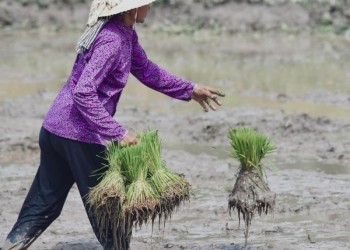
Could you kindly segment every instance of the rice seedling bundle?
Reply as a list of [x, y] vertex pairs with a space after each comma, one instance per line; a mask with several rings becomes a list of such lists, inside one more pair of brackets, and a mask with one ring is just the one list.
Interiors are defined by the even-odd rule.
[[238, 218], [240, 222], [241, 214], [245, 223], [245, 244], [247, 244], [248, 233], [252, 218], [256, 212], [260, 215], [263, 213], [267, 214], [273, 210], [275, 203], [275, 193], [271, 192], [266, 179], [265, 168], [262, 161], [267, 155], [275, 150], [275, 145], [271, 142], [267, 136], [250, 128], [239, 128], [230, 130], [229, 135], [230, 143], [233, 150], [231, 156], [240, 162], [240, 167], [238, 176], [228, 200], [228, 205], [230, 214], [236, 209], [238, 213]]
[[176, 208], [183, 202], [189, 200], [189, 194], [190, 186], [188, 182], [184, 179], [184, 176], [176, 173], [167, 168], [165, 163], [161, 157], [161, 142], [158, 135], [157, 131], [153, 131], [144, 134], [141, 138], [141, 142], [146, 140], [144, 151], [148, 158], [148, 165], [149, 181], [157, 194], [159, 198], [159, 203], [156, 207], [156, 213], [153, 214], [152, 219], [152, 224], [158, 215], [159, 224], [163, 218], [164, 224], [169, 217], [170, 217], [174, 210]]
[[107, 238], [110, 229], [111, 230], [114, 238], [114, 242], [121, 242], [119, 231], [119, 219], [121, 216], [121, 209], [126, 197], [124, 178], [120, 171], [120, 167], [116, 161], [116, 149], [110, 145], [107, 150], [108, 150], [107, 159], [110, 165], [102, 167], [107, 169], [101, 177], [101, 181], [95, 187], [91, 188], [87, 196], [87, 201], [90, 205], [91, 212], [95, 215], [101, 238]]
[[98, 220], [98, 225], [104, 236], [107, 229], [112, 227], [117, 249], [123, 248], [123, 241], [131, 235], [132, 227], [137, 225], [139, 226], [151, 220], [153, 225], [155, 218], [164, 219], [164, 223], [171, 215], [175, 208], [179, 206], [183, 201], [189, 200], [189, 192], [190, 186], [183, 176], [173, 172], [167, 168], [164, 161], [161, 157], [161, 142], [156, 131], [149, 131], [140, 135], [140, 143], [133, 146], [123, 147], [116, 143], [112, 143], [108, 146], [106, 157], [109, 163], [100, 183], [91, 189], [88, 195], [88, 200]]

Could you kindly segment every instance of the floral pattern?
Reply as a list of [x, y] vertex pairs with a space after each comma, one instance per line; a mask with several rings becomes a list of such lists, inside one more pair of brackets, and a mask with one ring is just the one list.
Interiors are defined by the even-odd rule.
[[171, 74], [148, 59], [146, 54], [139, 43], [136, 31], [115, 17], [111, 19], [101, 30], [90, 49], [81, 54], [78, 54], [69, 79], [58, 94], [43, 123], [43, 127], [52, 133], [62, 137], [89, 143], [106, 145], [110, 141], [121, 140], [128, 131], [113, 118], [116, 111], [117, 104], [131, 72], [140, 82], [153, 89], [174, 98], [186, 101], [190, 100], [195, 84]]

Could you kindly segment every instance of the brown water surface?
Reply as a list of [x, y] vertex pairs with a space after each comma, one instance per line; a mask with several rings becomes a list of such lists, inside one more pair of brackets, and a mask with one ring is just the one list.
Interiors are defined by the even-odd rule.
[[[347, 122], [350, 116], [350, 76], [349, 72], [350, 60], [349, 42], [341, 37], [330, 35], [251, 34], [231, 36], [219, 35], [203, 32], [190, 36], [182, 35], [176, 36], [145, 32], [140, 29], [140, 39], [150, 58], [174, 73], [196, 82], [208, 84], [226, 93], [223, 112], [202, 116], [198, 105], [174, 101], [143, 86], [131, 77], [120, 103], [130, 127], [137, 123], [149, 123], [161, 127], [165, 143], [165, 158], [173, 170], [184, 173], [193, 186], [193, 196], [190, 204], [183, 207], [171, 219], [165, 229], [155, 230], [152, 236], [150, 227], [146, 227], [135, 233], [135, 249], [161, 249], [171, 246], [175, 249], [243, 249], [244, 238], [235, 214], [230, 219], [227, 209], [228, 192], [232, 189], [239, 164], [229, 156], [230, 148], [225, 134], [216, 134], [219, 130], [206, 133], [206, 122], [211, 125], [231, 125], [231, 114], [237, 116], [236, 122], [246, 121], [254, 126], [258, 125], [277, 138], [282, 150], [274, 171], [268, 171], [268, 179], [271, 190], [277, 193], [275, 216], [254, 217], [249, 242], [252, 249], [349, 249], [350, 245], [350, 210], [348, 143], [349, 138]], [[52, 93], [46, 96], [50, 101], [68, 78], [75, 56], [74, 47], [81, 31], [46, 31], [12, 32], [0, 31], [0, 104], [12, 110], [2, 110], [2, 135], [0, 142], [2, 155], [6, 155], [13, 151], [19, 159], [26, 153], [38, 159], [37, 136], [45, 110], [38, 109], [43, 98], [38, 93]], [[86, 239], [94, 239], [78, 193], [74, 186], [61, 216], [34, 245], [32, 249], [100, 249], [96, 239], [84, 246]], [[27, 190], [38, 166], [22, 164], [17, 164], [11, 160], [0, 166], [1, 191], [0, 196], [0, 237], [4, 238], [8, 229], [12, 226]], [[19, 112], [16, 108], [23, 107], [22, 96], [33, 103], [29, 107], [38, 110]], [[178, 116], [184, 118], [182, 123], [177, 121]], [[264, 121], [266, 114], [271, 121]]]

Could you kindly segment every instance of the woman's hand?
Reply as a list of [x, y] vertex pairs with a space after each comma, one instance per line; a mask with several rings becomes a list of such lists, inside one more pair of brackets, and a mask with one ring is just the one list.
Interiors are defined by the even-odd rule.
[[197, 85], [193, 91], [190, 97], [201, 105], [205, 112], [208, 112], [208, 105], [212, 110], [216, 111], [216, 106], [211, 103], [211, 100], [215, 102], [217, 105], [221, 106], [222, 104], [218, 97], [223, 97], [226, 95], [219, 91], [209, 87]]
[[135, 145], [139, 143], [139, 140], [132, 134], [128, 132], [127, 133], [124, 137], [120, 142], [120, 144], [122, 147], [126, 146]]

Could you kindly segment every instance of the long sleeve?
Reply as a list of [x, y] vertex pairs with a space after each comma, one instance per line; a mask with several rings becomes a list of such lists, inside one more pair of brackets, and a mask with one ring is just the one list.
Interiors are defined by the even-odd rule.
[[125, 136], [126, 131], [107, 111], [99, 99], [98, 94], [98, 89], [100, 85], [109, 74], [114, 70], [115, 70], [118, 64], [120, 56], [120, 44], [114, 40], [108, 41], [101, 40], [103, 41], [97, 41], [96, 45], [92, 48], [93, 50], [92, 56], [85, 66], [83, 71], [73, 91], [73, 99], [78, 109], [93, 131], [100, 135], [103, 139], [108, 141], [115, 140], [120, 140]]
[[136, 32], [134, 32], [132, 58], [131, 73], [141, 82], [147, 86], [157, 91], [167, 95], [174, 98], [187, 101], [191, 100], [191, 94], [195, 86], [195, 84], [189, 81], [185, 80], [170, 73], [156, 64], [149, 60], [145, 52], [138, 42], [138, 38]]

